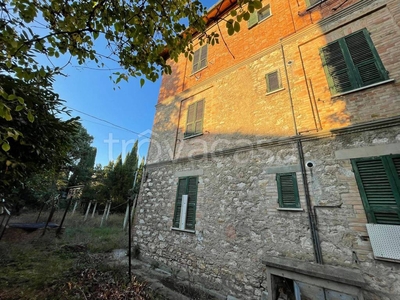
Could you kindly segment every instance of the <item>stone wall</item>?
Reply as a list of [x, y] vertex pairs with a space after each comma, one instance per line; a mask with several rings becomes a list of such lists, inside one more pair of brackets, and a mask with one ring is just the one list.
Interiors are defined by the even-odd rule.
[[[303, 211], [278, 211], [275, 174], [269, 171], [299, 164], [297, 150], [294, 143], [279, 146], [271, 146], [256, 150], [194, 161], [150, 167], [139, 204], [135, 229], [135, 240], [141, 247], [143, 256], [156, 260], [172, 268], [182, 268], [207, 285], [224, 293], [257, 300], [264, 287], [262, 258], [270, 256], [282, 256], [313, 262], [313, 250], [300, 172], [297, 173]], [[400, 265], [374, 261], [369, 242], [363, 238], [367, 236], [365, 228], [366, 219], [349, 160], [339, 160], [335, 158], [335, 150], [389, 143], [400, 143], [399, 127], [320, 139], [304, 142], [305, 159], [314, 161], [315, 167], [307, 172], [313, 206], [341, 206], [334, 208], [317, 208], [318, 224], [324, 262], [329, 265], [337, 265], [358, 269], [362, 272], [367, 283], [366, 299], [394, 299], [399, 296], [395, 281], [400, 279]], [[195, 234], [171, 230], [178, 176], [184, 171], [199, 174], [199, 186], [197, 203], [196, 230]]]

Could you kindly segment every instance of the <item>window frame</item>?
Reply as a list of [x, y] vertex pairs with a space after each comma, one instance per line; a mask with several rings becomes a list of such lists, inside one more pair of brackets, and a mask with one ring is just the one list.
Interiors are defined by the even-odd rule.
[[[301, 208], [300, 197], [298, 187], [296, 172], [289, 172], [285, 173], [277, 173], [276, 176], [277, 185], [278, 193], [278, 200], [279, 208], [297, 209]], [[292, 204], [288, 203], [286, 198], [285, 200], [284, 198], [284, 194], [287, 193], [283, 191], [282, 186], [282, 178], [289, 178], [291, 179], [291, 183], [293, 190], [292, 189], [293, 194], [292, 196], [294, 199], [294, 203], [291, 199]]]
[[[176, 195], [175, 200], [175, 205], [173, 218], [172, 223], [172, 229], [177, 230], [185, 231], [194, 232], [195, 228], [196, 220], [197, 198], [198, 194], [198, 176], [187, 176], [185, 177], [179, 177], [178, 179]], [[182, 202], [182, 198], [184, 195], [188, 195], [188, 199], [186, 217], [185, 221], [184, 228], [180, 228], [180, 221]], [[189, 214], [189, 209], [190, 205], [193, 208]], [[192, 186], [193, 191], [191, 188], [191, 180], [194, 187]], [[192, 218], [193, 222], [190, 222], [190, 218]], [[181, 186], [182, 183], [185, 186]]]
[[[365, 28], [338, 39], [324, 46], [319, 49], [321, 60], [331, 94], [334, 96], [338, 94], [346, 93], [378, 84], [383, 83], [389, 79], [388, 73], [383, 64], [373, 42], [367, 29]], [[363, 46], [368, 46], [359, 51], [361, 49], [350, 43], [351, 38], [360, 39], [354, 43], [362, 41]], [[374, 73], [377, 77], [367, 81], [367, 77]], [[360, 60], [355, 63], [355, 59]]]
[[[191, 73], [192, 75], [206, 68], [208, 63], [208, 44], [205, 44], [195, 51], [194, 50], [193, 56], [192, 67], [192, 71]], [[204, 66], [202, 66], [202, 62], [204, 61]]]
[[[250, 14], [250, 17], [248, 21], [247, 20], [248, 28], [249, 29], [266, 20], [272, 16], [272, 12], [270, 3], [268, 3], [261, 8], [257, 10]], [[261, 13], [268, 10], [269, 12], [268, 16], [262, 17], [263, 16]]]
[[[206, 100], [202, 99], [200, 100], [195, 102], [189, 105], [187, 110], [187, 114], [185, 126], [184, 139], [193, 137], [198, 136], [203, 134], [204, 113], [205, 105], [205, 101]], [[193, 120], [190, 120], [190, 116], [191, 112], [193, 115], [194, 113]], [[192, 126], [193, 130], [189, 131], [187, 127]], [[199, 125], [200, 129], [196, 130], [197, 125]], [[199, 106], [200, 102], [202, 104], [201, 109], [199, 109], [200, 105]], [[193, 110], [192, 112], [190, 111]]]
[[[283, 89], [281, 76], [280, 73], [279, 69], [275, 69], [277, 70], [270, 72], [265, 75], [266, 81], [267, 89], [266, 93], [268, 94], [276, 92]], [[270, 90], [270, 80], [269, 76], [275, 73], [276, 73], [277, 75], [278, 84], [278, 88], [272, 90], [271, 88]]]
[[[388, 225], [400, 225], [400, 154], [396, 154], [394, 155], [387, 155], [362, 158], [357, 158], [351, 159], [352, 168], [354, 173], [360, 195], [367, 218], [369, 223]], [[369, 197], [367, 189], [371, 190], [374, 185], [368, 181], [368, 176], [372, 176], [376, 180], [381, 180], [381, 183], [375, 185], [383, 189], [384, 184], [382, 182], [382, 178], [378, 179], [378, 171], [375, 169], [366, 172], [371, 172], [371, 174], [366, 173], [360, 174], [360, 168], [359, 163], [366, 163], [380, 160], [387, 178], [386, 187], [389, 185], [391, 191], [394, 199], [394, 204], [388, 204], [390, 200], [387, 199], [381, 200], [387, 204], [376, 204], [376, 199], [372, 197], [376, 190], [376, 186], [372, 191], [370, 197]], [[390, 215], [391, 213], [395, 215], [396, 210], [398, 215], [398, 220], [396, 224], [386, 220], [391, 219]], [[387, 198], [388, 195], [387, 190], [384, 194]], [[380, 214], [378, 219], [376, 215], [378, 213]], [[382, 216], [386, 213], [389, 215]]]

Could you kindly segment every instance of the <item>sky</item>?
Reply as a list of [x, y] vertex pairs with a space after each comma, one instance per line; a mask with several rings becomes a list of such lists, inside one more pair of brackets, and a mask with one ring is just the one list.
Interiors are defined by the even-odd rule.
[[96, 164], [107, 165], [109, 161], [114, 160], [122, 153], [122, 158], [131, 150], [135, 141], [139, 140], [139, 153], [141, 157], [146, 156], [155, 110], [160, 84], [160, 80], [154, 83], [147, 81], [141, 89], [139, 79], [131, 78], [127, 83], [122, 81], [116, 86], [109, 77], [113, 72], [108, 70], [83, 68], [75, 65], [66, 68], [63, 72], [67, 74], [67, 77], [59, 76], [56, 80], [53, 87], [55, 92], [59, 94], [61, 99], [65, 100], [65, 106], [71, 110], [71, 117], [79, 116], [82, 124], [94, 139], [92, 145], [97, 148]]
[[[140, 88], [140, 78], [130, 78], [128, 82], [120, 82], [117, 87], [109, 77], [114, 72], [106, 69], [99, 69], [92, 63], [82, 66], [72, 62], [62, 72], [68, 76], [58, 76], [53, 86], [55, 92], [59, 94], [61, 99], [66, 100], [65, 104], [71, 111], [71, 116], [80, 116], [82, 124], [94, 139], [92, 145], [97, 148], [96, 164], [106, 165], [111, 161], [116, 159], [120, 153], [124, 159], [127, 152], [131, 150], [135, 141], [139, 141], [139, 157], [147, 156], [149, 142], [161, 80], [153, 83], [148, 81]], [[218, 1], [212, 0], [203, 0], [203, 5], [210, 7]], [[111, 69], [119, 66], [107, 63], [107, 67]], [[63, 62], [57, 61], [55, 65], [63, 65]], [[101, 43], [96, 47], [104, 47]]]

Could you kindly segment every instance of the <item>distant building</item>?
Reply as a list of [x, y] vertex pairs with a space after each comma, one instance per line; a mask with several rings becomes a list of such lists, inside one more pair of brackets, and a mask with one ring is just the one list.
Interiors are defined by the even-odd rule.
[[276, 300], [280, 295], [289, 299], [400, 299], [400, 31], [400, 6], [398, 0], [286, 0], [262, 0], [263, 7], [251, 16], [249, 21], [242, 21], [240, 33], [229, 36], [222, 20], [235, 5], [235, 1], [221, 0], [209, 12], [209, 31], [220, 31], [220, 44], [213, 46], [196, 44], [192, 62], [182, 55], [177, 63], [172, 63], [172, 75], [163, 76], [153, 129], [146, 174], [136, 212], [135, 237], [144, 259], [155, 260], [169, 267], [186, 271], [199, 283], [224, 295], [230, 295], [240, 299], [263, 299]]

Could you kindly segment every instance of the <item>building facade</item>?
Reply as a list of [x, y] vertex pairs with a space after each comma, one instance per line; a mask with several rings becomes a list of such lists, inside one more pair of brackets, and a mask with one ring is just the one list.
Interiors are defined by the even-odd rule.
[[231, 1], [222, 0], [209, 10], [209, 31], [219, 32], [220, 43], [213, 46], [196, 43], [192, 61], [183, 55], [177, 63], [172, 62], [172, 75], [164, 75], [160, 90], [146, 170], [135, 216], [134, 239], [140, 247], [143, 259], [154, 260], [172, 269], [181, 270], [209, 289], [240, 299], [380, 299], [400, 299], [400, 11], [398, 0], [262, 0], [263, 7], [251, 15], [248, 21], [242, 20], [240, 33], [229, 36], [223, 21], [232, 9], [240, 9]]

